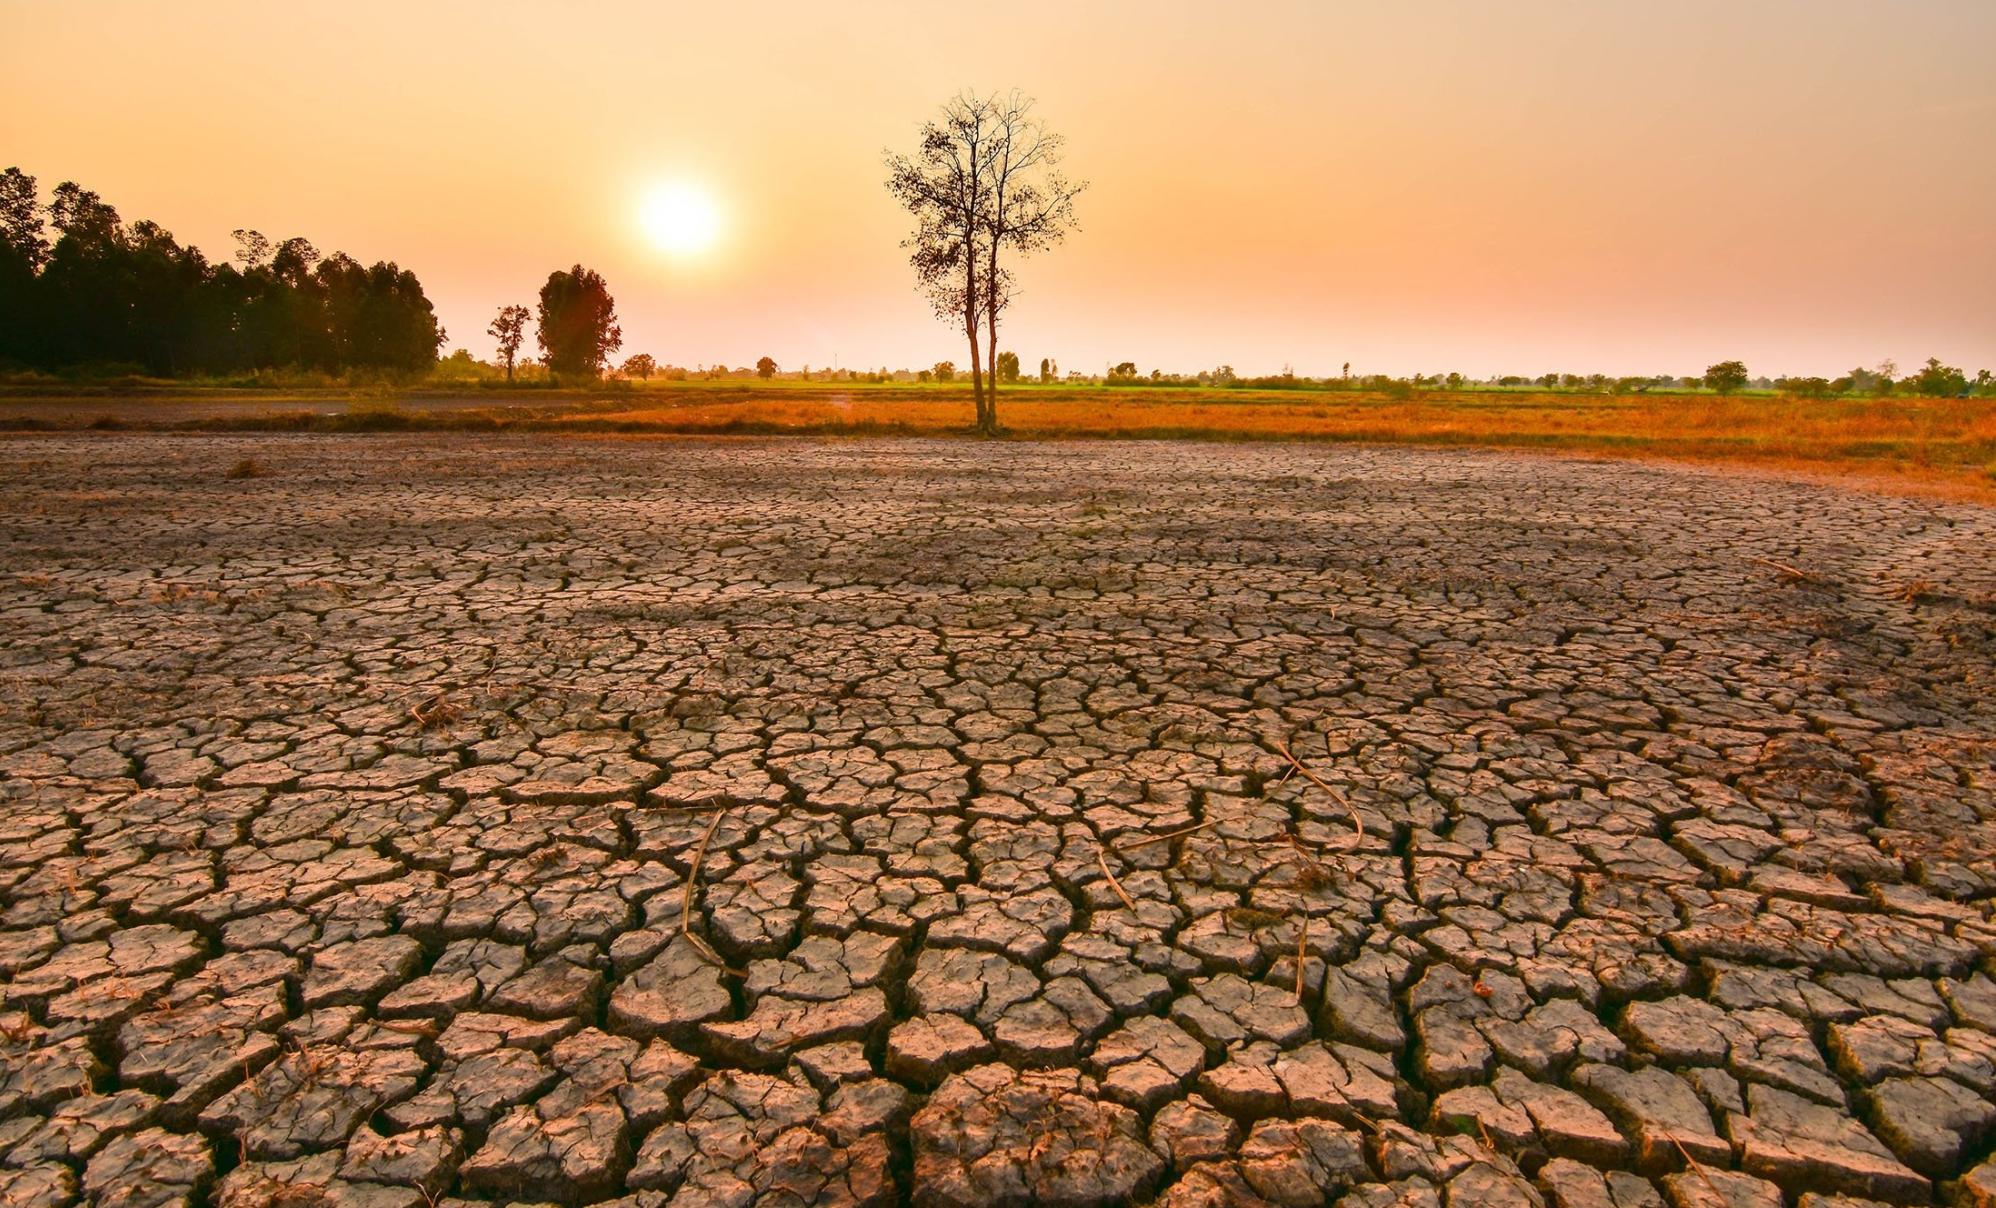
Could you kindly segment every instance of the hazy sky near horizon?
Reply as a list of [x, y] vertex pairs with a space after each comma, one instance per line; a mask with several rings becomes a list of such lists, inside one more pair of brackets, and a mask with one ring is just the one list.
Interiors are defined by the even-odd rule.
[[[240, 225], [416, 270], [456, 345], [491, 355], [484, 327], [499, 304], [530, 301], [550, 269], [581, 261], [605, 274], [620, 305], [626, 349], [673, 363], [918, 366], [966, 352], [914, 291], [900, 242], [909, 223], [883, 190], [882, 150], [910, 148], [923, 118], [959, 88], [1023, 88], [1068, 140], [1069, 167], [1090, 181], [1070, 243], [1026, 263], [1002, 346], [1092, 372], [1115, 360], [1185, 372], [1228, 362], [1244, 372], [1517, 372], [1687, 373], [1735, 356], [1759, 373], [1833, 373], [1886, 358], [1996, 368], [1996, 9], [1988, 0], [1682, 0], [1678, 2], [1044, 3], [950, 7], [908, 2], [786, 3], [265, 3], [0, 0], [0, 164], [96, 189], [129, 219], [152, 218], [220, 260]], [[698, 257], [669, 256], [647, 240], [637, 211], [648, 188], [687, 181], [712, 193], [725, 225], [718, 245]]]

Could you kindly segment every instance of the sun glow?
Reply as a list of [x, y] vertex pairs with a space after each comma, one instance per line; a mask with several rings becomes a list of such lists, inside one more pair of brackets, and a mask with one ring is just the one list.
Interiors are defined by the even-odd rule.
[[711, 194], [700, 186], [682, 181], [653, 187], [643, 198], [638, 215], [646, 237], [659, 249], [673, 255], [691, 255], [703, 252], [713, 246], [720, 236], [722, 224], [719, 208]]

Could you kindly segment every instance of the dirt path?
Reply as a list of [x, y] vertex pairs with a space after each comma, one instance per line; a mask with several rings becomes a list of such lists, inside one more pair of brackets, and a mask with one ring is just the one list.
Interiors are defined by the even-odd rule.
[[1831, 1208], [1815, 1191], [1909, 1203], [1996, 1198], [1996, 599], [1996, 512], [1713, 473], [1467, 452], [1167, 443], [635, 442], [480, 437], [63, 435], [0, 440], [0, 1203], [425, 1204], [470, 1201], [716, 1203], [1537, 1205], [1582, 1208]]

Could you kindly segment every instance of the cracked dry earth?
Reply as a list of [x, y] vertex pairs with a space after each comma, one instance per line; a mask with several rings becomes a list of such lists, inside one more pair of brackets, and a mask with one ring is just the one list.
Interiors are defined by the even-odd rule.
[[451, 1203], [1338, 1205], [1343, 1208], [1845, 1208], [1862, 1202], [1996, 1204], [1996, 634], [1996, 513], [1722, 474], [1489, 454], [1297, 447], [102, 436], [10, 440], [0, 446], [0, 1204], [421, 1207]]

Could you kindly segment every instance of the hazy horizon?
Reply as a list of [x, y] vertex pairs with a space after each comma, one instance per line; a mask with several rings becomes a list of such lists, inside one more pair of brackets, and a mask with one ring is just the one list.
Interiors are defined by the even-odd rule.
[[[348, 5], [338, 13], [201, 2], [175, 9], [0, 0], [12, 36], [0, 54], [0, 158], [52, 185], [69, 178], [223, 261], [236, 226], [400, 264], [418, 273], [455, 346], [489, 357], [485, 325], [501, 303], [528, 302], [550, 270], [579, 262], [603, 272], [617, 299], [628, 353], [649, 352], [662, 362], [913, 367], [964, 356], [961, 336], [929, 314], [898, 247], [908, 221], [882, 187], [882, 150], [905, 150], [937, 104], [960, 88], [1022, 88], [1068, 141], [1068, 165], [1091, 183], [1069, 244], [1028, 262], [1002, 347], [1088, 373], [1120, 360], [1187, 374], [1227, 362], [1243, 373], [1387, 372], [1686, 374], [1738, 357], [1757, 375], [1825, 374], [1892, 359], [1908, 370], [1932, 354], [1969, 370], [1996, 365], [1996, 89], [1986, 66], [1996, 7], [1960, 0], [1885, 6], [1855, 3], [1435, 6], [1268, 5], [1223, 16], [1190, 5], [1012, 5], [1003, 23], [900, 4], [785, 6], [732, 15], [619, 3], [554, 18], [525, 5]], [[675, 256], [648, 240], [639, 212], [648, 190], [675, 182], [712, 197], [722, 228], [713, 248]]]

